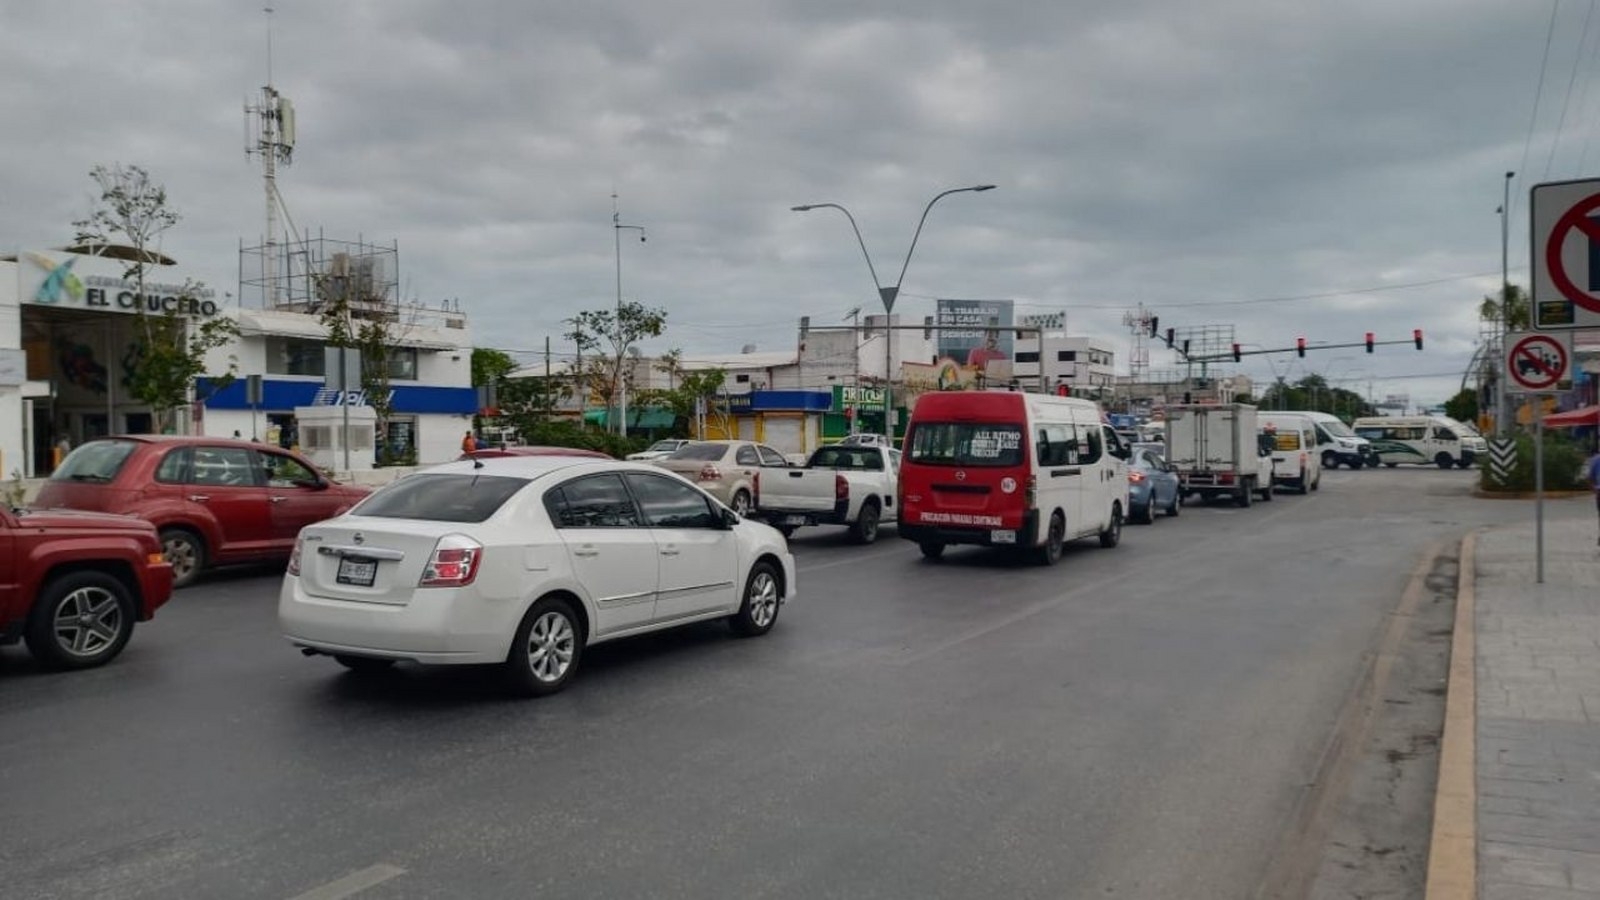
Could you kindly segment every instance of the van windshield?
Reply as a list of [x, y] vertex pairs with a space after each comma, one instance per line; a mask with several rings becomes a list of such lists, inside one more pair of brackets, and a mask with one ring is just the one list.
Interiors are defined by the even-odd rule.
[[1357, 435], [1343, 421], [1336, 419], [1330, 419], [1328, 420], [1319, 420], [1318, 424], [1331, 435], [1337, 437], [1353, 437]]
[[1023, 463], [1022, 431], [1019, 425], [986, 423], [919, 423], [914, 426], [909, 442], [909, 460], [913, 463], [970, 467], [1012, 467]]

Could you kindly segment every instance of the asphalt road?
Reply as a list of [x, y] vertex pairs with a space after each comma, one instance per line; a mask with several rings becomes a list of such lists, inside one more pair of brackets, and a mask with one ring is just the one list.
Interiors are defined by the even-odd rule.
[[1119, 549], [1079, 541], [1053, 569], [1019, 565], [987, 551], [955, 549], [936, 565], [888, 531], [875, 547], [851, 547], [837, 531], [814, 529], [795, 538], [801, 594], [766, 638], [740, 641], [716, 624], [596, 648], [567, 692], [541, 701], [507, 700], [486, 672], [406, 666], [376, 678], [347, 673], [327, 659], [304, 659], [275, 633], [276, 572], [230, 572], [179, 594], [109, 668], [80, 674], [41, 674], [16, 647], [0, 652], [0, 783], [6, 838], [0, 842], [0, 894], [8, 898], [275, 898], [386, 897], [1248, 897], [1262, 878], [1384, 622], [1427, 545], [1481, 523], [1524, 515], [1526, 504], [1472, 500], [1471, 473], [1403, 469], [1326, 473], [1322, 491], [1249, 508], [1187, 507], [1181, 517], [1128, 528]]

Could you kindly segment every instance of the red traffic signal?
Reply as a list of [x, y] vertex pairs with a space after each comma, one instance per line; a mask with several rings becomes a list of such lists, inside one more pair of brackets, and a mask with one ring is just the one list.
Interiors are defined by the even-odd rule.
[[1423, 349], [1423, 333], [1421, 329], [1413, 329], [1413, 338], [1416, 349], [1421, 350]]
[[1375, 336], [1373, 332], [1365, 332], [1365, 351], [1370, 354], [1374, 352], [1375, 342]]
[[1061, 397], [1066, 397], [1070, 396], [1070, 387], [1065, 381], [1058, 383], [1056, 390], [1056, 394]]
[[1296, 347], [1297, 353], [1300, 358], [1304, 358], [1306, 354], [1306, 339], [1303, 337], [1297, 337], [1297, 343]]
[[1232, 354], [1235, 362], [1240, 362], [1242, 358], [1241, 347], [1240, 343], [1232, 343]]

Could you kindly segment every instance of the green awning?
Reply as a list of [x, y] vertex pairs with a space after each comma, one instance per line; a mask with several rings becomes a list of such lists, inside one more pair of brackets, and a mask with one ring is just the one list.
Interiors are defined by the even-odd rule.
[[[673, 427], [676, 422], [676, 415], [672, 410], [663, 408], [648, 408], [643, 410], [629, 409], [627, 416], [628, 428], [633, 429], [665, 429]], [[609, 409], [595, 409], [584, 412], [584, 421], [602, 427], [609, 425]]]

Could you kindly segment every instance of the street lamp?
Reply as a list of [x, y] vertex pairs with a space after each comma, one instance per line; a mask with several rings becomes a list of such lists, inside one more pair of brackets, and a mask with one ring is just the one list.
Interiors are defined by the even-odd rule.
[[[646, 233], [643, 226], [620, 223], [620, 212], [615, 205], [615, 195], [613, 195], [614, 205], [613, 221], [615, 244], [616, 276], [616, 319], [615, 323], [617, 343], [620, 347], [622, 336], [622, 274], [620, 248], [620, 235], [625, 230], [634, 230], [638, 232], [640, 243], [646, 242]], [[620, 365], [625, 361], [619, 361], [618, 375], [619, 407], [618, 434], [626, 438], [627, 430], [626, 416], [627, 412], [627, 378]]]
[[790, 208], [796, 212], [808, 212], [816, 209], [831, 208], [842, 212], [849, 222], [856, 237], [885, 310], [885, 348], [884, 419], [886, 436], [892, 441], [894, 437], [892, 387], [892, 329], [890, 317], [926, 219], [933, 206], [946, 195], [964, 192], [983, 192], [996, 188], [992, 183], [945, 190], [934, 196], [925, 207], [907, 251], [899, 276], [892, 286], [884, 286], [878, 277], [855, 219], [845, 206], [832, 202], [800, 205]]

